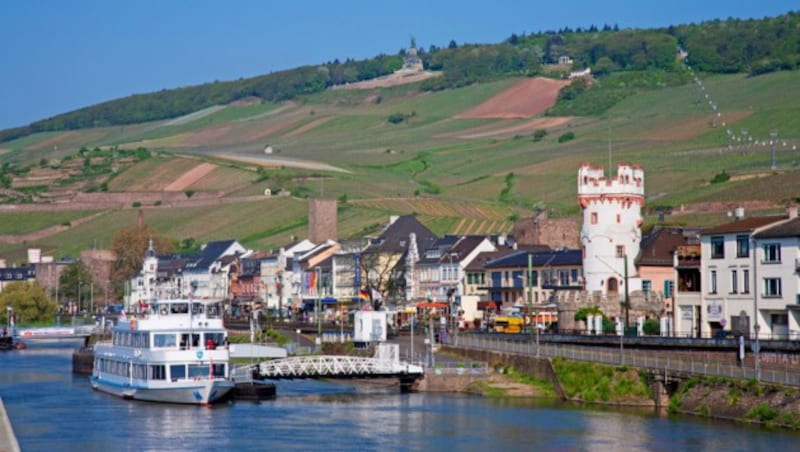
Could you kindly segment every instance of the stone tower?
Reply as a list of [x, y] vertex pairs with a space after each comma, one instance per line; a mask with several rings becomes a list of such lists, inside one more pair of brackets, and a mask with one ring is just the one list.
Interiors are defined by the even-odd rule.
[[315, 244], [320, 244], [330, 240], [338, 240], [337, 220], [337, 201], [334, 199], [317, 199], [309, 199], [309, 210], [308, 214], [309, 224], [309, 240]]
[[626, 273], [629, 293], [641, 289], [641, 280], [637, 278], [634, 262], [640, 248], [642, 219], [641, 210], [644, 204], [644, 171], [639, 167], [626, 164], [618, 164], [616, 177], [606, 178], [602, 167], [596, 168], [584, 163], [578, 170], [578, 201], [582, 209], [583, 221], [580, 238], [583, 250], [583, 267], [586, 290], [590, 293], [598, 291], [605, 296], [613, 297], [623, 294]]

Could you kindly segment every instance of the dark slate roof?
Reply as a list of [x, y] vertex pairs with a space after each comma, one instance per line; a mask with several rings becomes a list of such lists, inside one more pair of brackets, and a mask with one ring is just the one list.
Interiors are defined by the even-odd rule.
[[667, 227], [656, 227], [642, 239], [640, 250], [636, 260], [637, 265], [650, 266], [667, 266], [671, 267], [673, 264], [673, 255], [679, 246], [689, 245], [691, 243], [690, 238], [686, 234], [683, 228]]
[[486, 236], [474, 235], [467, 235], [460, 237], [458, 242], [454, 245], [451, 251], [457, 253], [461, 257], [465, 256], [471, 252], [487, 238]]
[[753, 235], [756, 238], [770, 238], [793, 237], [800, 237], [800, 217], [796, 217], [784, 222], [767, 228]]
[[582, 265], [582, 251], [578, 249], [562, 249], [546, 252], [530, 253], [526, 251], [518, 251], [503, 257], [490, 261], [485, 264], [485, 268], [499, 268], [522, 267], [527, 267], [528, 263], [528, 255], [531, 254], [532, 258], [532, 266], [536, 267], [551, 266]]
[[[437, 264], [443, 262], [447, 262], [450, 257], [449, 253], [454, 252], [452, 249], [454, 245], [458, 242], [459, 236], [447, 235], [443, 237], [436, 239], [431, 246], [425, 249], [421, 250], [419, 264]], [[427, 257], [433, 251], [439, 251], [432, 257]], [[458, 257], [454, 258], [457, 262]]]
[[402, 253], [406, 251], [408, 246], [409, 234], [416, 233], [417, 246], [421, 253], [432, 245], [436, 239], [436, 235], [416, 219], [415, 215], [405, 215], [399, 217], [383, 231], [379, 237], [368, 250], [383, 253]]
[[183, 269], [188, 261], [186, 258], [182, 258], [178, 255], [170, 255], [166, 256], [158, 256], [158, 279], [168, 279], [174, 275], [183, 271]]
[[187, 268], [200, 270], [207, 269], [236, 241], [234, 240], [226, 240], [222, 241], [215, 241], [209, 242], [206, 246], [200, 253], [198, 258], [187, 265]]
[[30, 266], [28, 267], [18, 267], [0, 268], [0, 281], [10, 282], [13, 281], [25, 281], [36, 277], [35, 267]]
[[702, 235], [710, 235], [742, 232], [743, 233], [749, 233], [756, 229], [785, 219], [785, 217], [779, 216], [770, 216], [766, 217], [750, 217], [729, 223], [713, 227], [703, 230]]
[[487, 263], [505, 256], [516, 253], [517, 251], [511, 249], [503, 248], [497, 251], [479, 253], [470, 263], [465, 269], [465, 271], [470, 272], [483, 271]]

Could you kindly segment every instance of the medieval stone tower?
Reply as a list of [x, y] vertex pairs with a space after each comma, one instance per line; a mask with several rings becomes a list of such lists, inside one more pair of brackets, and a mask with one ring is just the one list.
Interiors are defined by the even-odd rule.
[[583, 221], [580, 238], [583, 250], [583, 267], [586, 290], [590, 293], [598, 291], [604, 296], [615, 297], [623, 294], [626, 277], [629, 292], [641, 290], [641, 280], [637, 278], [634, 262], [640, 248], [642, 219], [641, 210], [644, 204], [644, 171], [639, 167], [626, 164], [618, 164], [616, 177], [606, 178], [602, 167], [596, 168], [584, 163], [578, 170], [578, 201], [582, 209]]
[[323, 199], [317, 198], [315, 199], [309, 199], [309, 209], [308, 213], [309, 225], [309, 240], [315, 244], [320, 244], [330, 240], [338, 240], [337, 217], [337, 201], [334, 199]]

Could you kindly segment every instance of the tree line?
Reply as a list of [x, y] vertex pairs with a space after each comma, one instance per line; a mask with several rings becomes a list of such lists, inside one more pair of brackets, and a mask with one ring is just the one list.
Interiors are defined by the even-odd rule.
[[[442, 77], [422, 81], [420, 90], [443, 90], [510, 75], [535, 75], [541, 73], [543, 64], [556, 64], [562, 55], [571, 58], [573, 68], [591, 68], [594, 75], [600, 77], [626, 71], [679, 71], [681, 61], [676, 57], [679, 49], [687, 50], [689, 62], [696, 71], [711, 73], [745, 73], [757, 75], [778, 70], [792, 70], [800, 67], [800, 12], [791, 12], [774, 18], [717, 20], [653, 29], [622, 29], [609, 25], [541, 32], [527, 35], [513, 34], [500, 44], [458, 44], [453, 40], [444, 49], [431, 45], [428, 50], [418, 49], [427, 70], [442, 71]], [[333, 61], [313, 66], [306, 66], [245, 79], [205, 84], [134, 95], [84, 108], [35, 122], [27, 126], [0, 131], [0, 143], [34, 133], [136, 123], [178, 117], [213, 105], [224, 104], [251, 96], [274, 102], [292, 99], [322, 91], [332, 86], [366, 80], [391, 73], [402, 66], [405, 48], [396, 55], [381, 55], [365, 60]]]

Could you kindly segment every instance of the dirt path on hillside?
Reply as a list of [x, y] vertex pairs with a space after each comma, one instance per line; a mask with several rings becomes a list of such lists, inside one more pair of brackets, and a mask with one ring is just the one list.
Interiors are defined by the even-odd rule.
[[182, 191], [184, 190], [217, 168], [217, 165], [205, 162], [207, 163], [201, 163], [185, 173], [164, 188], [164, 191]]

